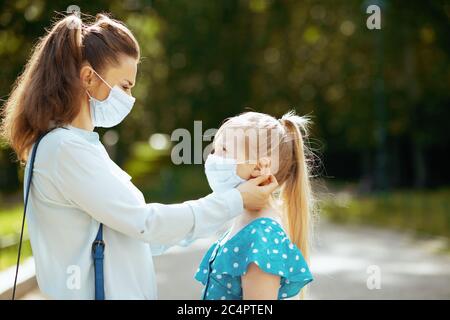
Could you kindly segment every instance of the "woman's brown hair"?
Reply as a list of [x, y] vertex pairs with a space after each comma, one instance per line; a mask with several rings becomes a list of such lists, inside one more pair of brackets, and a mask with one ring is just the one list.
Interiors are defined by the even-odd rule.
[[130, 56], [139, 60], [140, 56], [139, 45], [130, 30], [122, 23], [103, 14], [97, 14], [95, 22], [85, 25], [77, 15], [69, 15], [56, 22], [48, 33], [40, 39], [34, 48], [22, 74], [17, 79], [10, 95], [3, 108], [3, 118], [1, 126], [1, 134], [14, 150], [20, 161], [26, 161], [30, 148], [39, 136], [54, 126], [60, 126], [70, 123], [80, 113], [81, 101], [85, 93], [80, 81], [80, 70], [85, 63], [89, 63], [97, 72], [102, 72], [106, 66], [119, 64], [120, 55]]

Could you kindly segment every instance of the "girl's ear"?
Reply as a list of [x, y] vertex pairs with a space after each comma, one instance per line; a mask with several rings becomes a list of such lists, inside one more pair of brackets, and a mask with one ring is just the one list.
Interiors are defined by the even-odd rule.
[[271, 174], [270, 170], [271, 164], [271, 159], [268, 157], [263, 157], [258, 160], [257, 164], [253, 170], [251, 175], [254, 177], [256, 177], [262, 175], [269, 175]]

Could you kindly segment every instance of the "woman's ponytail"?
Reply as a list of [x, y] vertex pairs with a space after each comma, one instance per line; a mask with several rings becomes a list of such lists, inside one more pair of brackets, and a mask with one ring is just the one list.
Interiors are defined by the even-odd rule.
[[4, 106], [2, 128], [2, 135], [17, 153], [19, 160], [25, 161], [31, 146], [39, 135], [47, 131], [52, 124], [57, 125], [65, 120], [74, 118], [78, 112], [80, 87], [79, 72], [82, 61], [81, 43], [82, 39], [82, 22], [76, 15], [70, 15], [59, 21], [52, 28], [37, 44], [34, 48], [31, 56], [23, 72], [16, 81], [10, 96]]

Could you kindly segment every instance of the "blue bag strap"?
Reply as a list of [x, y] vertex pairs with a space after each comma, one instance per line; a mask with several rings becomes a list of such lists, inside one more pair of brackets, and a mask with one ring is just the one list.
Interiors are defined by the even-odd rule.
[[104, 258], [104, 254], [105, 244], [103, 240], [103, 224], [100, 224], [96, 237], [92, 245], [92, 255], [94, 263], [95, 290], [95, 300], [105, 300], [104, 289], [103, 263]]
[[39, 136], [34, 145], [29, 159], [29, 169], [26, 184], [24, 207], [21, 230], [19, 243], [18, 254], [16, 266], [15, 276], [14, 283], [13, 287], [12, 300], [15, 300], [16, 287], [19, 267], [21, 254], [22, 245], [24, 230], [25, 220], [28, 201], [31, 184], [33, 173], [33, 169], [36, 155], [36, 151], [41, 140], [49, 132], [46, 132]]

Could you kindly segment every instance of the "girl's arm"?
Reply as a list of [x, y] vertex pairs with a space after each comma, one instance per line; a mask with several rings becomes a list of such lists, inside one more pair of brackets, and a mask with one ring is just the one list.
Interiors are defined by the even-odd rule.
[[248, 267], [246, 274], [241, 276], [241, 282], [243, 293], [243, 300], [278, 300], [278, 293], [280, 286], [280, 276], [275, 276], [277, 275], [267, 273], [260, 269], [255, 263], [251, 263]]

